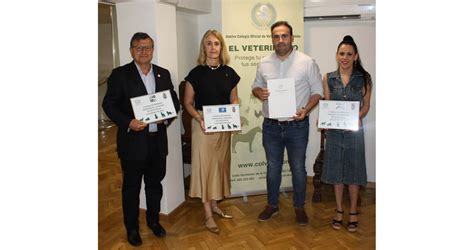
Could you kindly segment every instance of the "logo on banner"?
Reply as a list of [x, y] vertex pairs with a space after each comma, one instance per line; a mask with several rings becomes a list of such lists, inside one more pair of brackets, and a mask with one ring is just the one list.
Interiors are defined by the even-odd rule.
[[272, 4], [268, 3], [257, 3], [253, 8], [251, 13], [253, 26], [254, 25], [257, 29], [266, 29], [270, 28], [273, 23], [275, 22], [276, 18], [276, 11]]

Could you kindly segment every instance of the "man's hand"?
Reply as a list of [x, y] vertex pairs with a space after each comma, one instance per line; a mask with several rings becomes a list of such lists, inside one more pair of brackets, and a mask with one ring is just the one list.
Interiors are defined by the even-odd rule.
[[306, 118], [307, 110], [305, 108], [301, 108], [301, 109], [297, 111], [293, 117], [296, 121], [298, 121], [302, 120]]
[[129, 125], [129, 128], [134, 131], [140, 131], [144, 129], [147, 125], [147, 124], [143, 122], [136, 119], [132, 119]]
[[270, 93], [267, 88], [262, 88], [258, 87], [253, 90], [254, 97], [255, 96], [262, 101], [263, 101], [267, 100]]

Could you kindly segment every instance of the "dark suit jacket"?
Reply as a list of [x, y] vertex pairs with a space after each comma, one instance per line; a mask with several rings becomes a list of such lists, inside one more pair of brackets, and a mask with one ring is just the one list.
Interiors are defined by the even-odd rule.
[[[109, 118], [118, 126], [117, 139], [117, 148], [118, 156], [123, 160], [129, 160], [142, 161], [146, 159], [148, 152], [148, 145], [147, 141], [148, 127], [138, 132], [129, 129], [129, 123], [134, 117], [133, 109], [131, 105], [130, 98], [148, 94], [145, 86], [141, 78], [134, 61], [123, 66], [115, 68], [109, 77], [107, 91], [102, 104], [103, 109]], [[180, 108], [179, 102], [171, 80], [169, 71], [165, 69], [153, 64], [153, 69], [156, 84], [155, 89], [156, 92], [170, 90], [176, 111], [177, 113]], [[161, 156], [166, 157], [168, 153], [167, 125], [163, 124], [158, 124], [158, 136], [156, 137], [159, 142], [159, 149]], [[168, 124], [173, 120], [169, 118]]]

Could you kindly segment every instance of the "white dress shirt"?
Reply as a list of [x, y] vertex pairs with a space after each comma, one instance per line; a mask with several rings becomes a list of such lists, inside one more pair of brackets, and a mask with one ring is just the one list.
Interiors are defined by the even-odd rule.
[[[295, 84], [296, 106], [298, 110], [306, 106], [310, 96], [317, 94], [323, 97], [323, 90], [321, 74], [318, 66], [315, 60], [305, 54], [295, 50], [293, 50], [287, 58], [283, 61], [279, 59], [275, 52], [263, 58], [260, 62], [257, 68], [255, 81], [252, 86], [252, 90], [257, 87], [267, 88], [267, 81], [273, 79], [294, 78]], [[264, 100], [262, 109], [264, 117], [269, 118], [268, 105], [268, 100]], [[286, 119], [278, 119], [281, 120], [290, 120], [294, 119], [290, 117]]]
[[[153, 71], [153, 66], [151, 65], [150, 71], [146, 74], [145, 74], [142, 72], [140, 67], [135, 63], [141, 78], [146, 88], [148, 94], [152, 94], [155, 93], [155, 88], [156, 84]], [[149, 132], [155, 132], [159, 129], [157, 129], [157, 124], [155, 123], [150, 123], [149, 126]]]

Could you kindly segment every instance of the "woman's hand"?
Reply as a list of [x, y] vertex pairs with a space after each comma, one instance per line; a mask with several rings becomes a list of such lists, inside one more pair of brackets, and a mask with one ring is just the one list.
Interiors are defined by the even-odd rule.
[[198, 118], [200, 119], [197, 119], [200, 125], [202, 131], [205, 133], [205, 127], [204, 122], [202, 118]]

